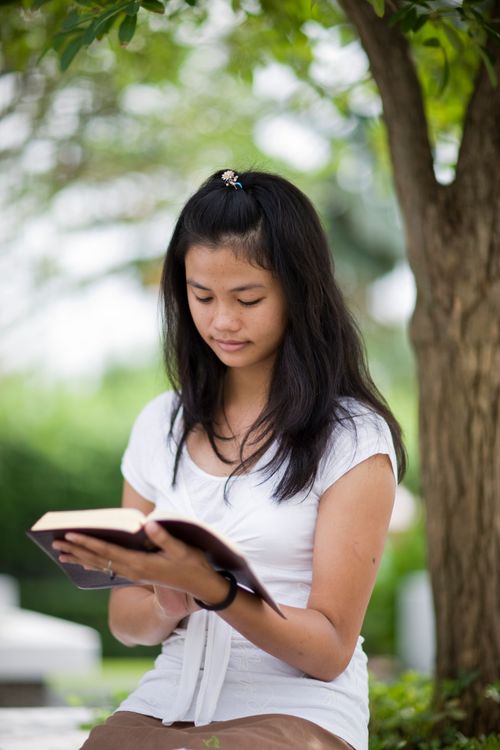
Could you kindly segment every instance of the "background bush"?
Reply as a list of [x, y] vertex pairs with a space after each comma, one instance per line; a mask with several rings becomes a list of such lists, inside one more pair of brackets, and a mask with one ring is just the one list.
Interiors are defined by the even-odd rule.
[[[447, 686], [443, 703], [438, 709], [433, 706], [433, 684], [429, 678], [409, 672], [390, 685], [370, 679], [370, 705], [371, 709], [369, 750], [500, 750], [500, 733], [474, 738], [464, 736], [459, 729], [459, 724], [462, 714], [458, 707], [458, 698], [465, 685], [467, 680], [450, 681]], [[499, 685], [489, 687], [487, 698], [500, 702]]]
[[144, 403], [166, 387], [159, 367], [154, 366], [146, 370], [136, 371], [114, 370], [109, 372], [98, 389], [41, 389], [29, 382], [17, 379], [3, 380], [0, 407], [0, 494], [2, 498], [3, 521], [0, 525], [0, 550], [1, 572], [17, 577], [20, 586], [22, 607], [85, 624], [97, 629], [101, 634], [104, 654], [141, 656], [152, 651], [138, 646], [131, 651], [117, 642], [109, 633], [107, 625], [107, 591], [80, 591], [59, 571], [51, 560], [26, 536], [25, 531], [46, 511], [116, 506], [120, 504], [122, 480], [120, 472], [120, 462], [133, 420]]

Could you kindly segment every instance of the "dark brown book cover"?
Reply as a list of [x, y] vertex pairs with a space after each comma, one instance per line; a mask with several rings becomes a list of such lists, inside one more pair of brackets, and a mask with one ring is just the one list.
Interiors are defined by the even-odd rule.
[[[29, 529], [25, 532], [44, 552], [48, 554], [78, 588], [85, 589], [100, 589], [131, 585], [136, 583], [126, 578], [117, 576], [111, 580], [107, 571], [89, 571], [78, 565], [60, 562], [58, 558], [60, 553], [52, 548], [52, 542], [57, 539], [63, 539], [65, 534], [72, 531], [89, 535], [134, 550], [156, 553], [158, 549], [149, 538], [142, 527], [132, 532], [117, 528], [99, 528], [95, 525], [87, 526], [77, 523], [61, 528]], [[162, 526], [173, 536], [205, 552], [210, 563], [217, 569], [230, 570], [235, 576], [239, 585], [253, 592], [261, 598], [279, 614], [284, 615], [253, 571], [245, 558], [229, 540], [224, 540], [218, 532], [212, 531], [205, 525], [193, 520], [181, 518], [161, 518], [154, 513], [154, 520]], [[34, 526], [43, 521], [43, 517]], [[69, 518], [72, 512], [67, 512]], [[56, 517], [57, 513], [50, 515]]]

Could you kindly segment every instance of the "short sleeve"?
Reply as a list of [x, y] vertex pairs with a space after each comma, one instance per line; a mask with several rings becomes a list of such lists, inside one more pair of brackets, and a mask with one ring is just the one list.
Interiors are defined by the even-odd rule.
[[155, 456], [165, 443], [170, 426], [170, 416], [173, 392], [166, 392], [149, 402], [138, 415], [133, 425], [126, 450], [123, 455], [121, 463], [121, 472], [125, 480], [140, 494], [146, 499], [154, 503], [157, 501], [155, 485], [152, 481], [154, 475], [153, 468]]
[[316, 482], [317, 492], [321, 495], [342, 476], [358, 464], [370, 457], [377, 454], [384, 454], [388, 455], [396, 481], [398, 481], [398, 471], [397, 460], [391, 433], [387, 423], [380, 415], [359, 404], [355, 409], [350, 405], [351, 419], [345, 419], [335, 427], [329, 446], [320, 464]]

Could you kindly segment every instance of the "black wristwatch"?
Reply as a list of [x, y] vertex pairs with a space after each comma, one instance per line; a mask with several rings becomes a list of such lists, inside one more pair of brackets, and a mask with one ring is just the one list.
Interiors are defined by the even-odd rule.
[[230, 571], [224, 570], [217, 570], [216, 572], [230, 582], [230, 588], [228, 594], [222, 602], [210, 605], [194, 597], [194, 602], [200, 607], [206, 610], [213, 611], [219, 611], [225, 609], [231, 605], [236, 597], [238, 590], [238, 586], [236, 578]]

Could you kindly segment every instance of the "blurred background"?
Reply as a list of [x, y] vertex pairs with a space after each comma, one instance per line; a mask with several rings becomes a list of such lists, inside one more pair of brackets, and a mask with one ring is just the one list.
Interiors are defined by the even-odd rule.
[[[123, 647], [109, 633], [106, 620], [107, 591], [78, 591], [24, 533], [47, 510], [113, 506], [120, 503], [121, 483], [119, 465], [135, 415], [148, 400], [168, 387], [160, 361], [157, 289], [162, 260], [176, 216], [186, 199], [210, 173], [222, 168], [275, 170], [297, 184], [315, 202], [330, 237], [338, 278], [364, 335], [373, 378], [403, 426], [409, 457], [409, 471], [399, 495], [384, 557], [363, 631], [371, 666], [378, 674], [392, 676], [405, 665], [431, 669], [428, 655], [416, 666], [402, 649], [398, 621], [402, 587], [410, 574], [425, 569], [425, 549], [419, 487], [414, 364], [405, 332], [415, 298], [413, 279], [405, 260], [401, 227], [388, 170], [379, 97], [370, 80], [366, 56], [348, 29], [309, 23], [300, 31], [307, 42], [307, 54], [294, 39], [279, 57], [252, 50], [252, 27], [247, 25], [243, 45], [238, 14], [223, 0], [187, 17], [172, 12], [171, 24], [155, 13], [140, 13], [137, 32], [126, 50], [113, 35], [79, 54], [63, 74], [51, 52], [35, 65], [22, 65], [41, 49], [50, 29], [36, 13], [12, 15], [2, 31], [0, 90], [0, 416], [1, 573], [18, 588], [9, 601], [18, 608], [89, 626], [99, 632], [104, 666], [98, 692], [92, 676], [49, 669], [44, 679], [56, 700], [101, 701], [103, 690], [126, 689], [153, 659], [157, 649]], [[435, 158], [444, 183], [454, 150], [444, 145]]]

